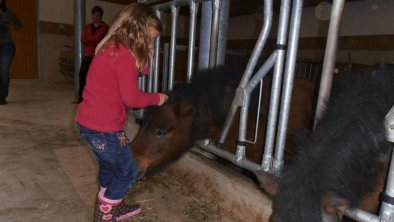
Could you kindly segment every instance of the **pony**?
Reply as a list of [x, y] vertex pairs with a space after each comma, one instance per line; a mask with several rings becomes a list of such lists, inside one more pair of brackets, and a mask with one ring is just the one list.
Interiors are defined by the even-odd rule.
[[[215, 139], [219, 137], [227, 112], [230, 107], [243, 73], [242, 68], [224, 66], [211, 70], [206, 70], [195, 75], [190, 84], [177, 84], [171, 92], [169, 101], [161, 107], [154, 107], [148, 108], [141, 128], [132, 142], [133, 151], [141, 176], [162, 169], [178, 159], [191, 148], [196, 140], [204, 138]], [[295, 81], [293, 93], [294, 100], [290, 116], [288, 140], [290, 144], [294, 133], [298, 128], [307, 128], [309, 125], [314, 89], [313, 83], [306, 80], [299, 79]], [[255, 145], [247, 145], [246, 155], [248, 159], [257, 163], [261, 162], [265, 131], [265, 121], [267, 117], [269, 90], [270, 83], [269, 78], [265, 77], [263, 91], [263, 111], [261, 115], [259, 138]], [[234, 121], [223, 147], [234, 154], [238, 130], [238, 121]], [[256, 110], [258, 97], [255, 92], [251, 97], [250, 110]], [[250, 115], [248, 126], [253, 126], [256, 113]]]
[[342, 220], [346, 209], [358, 207], [370, 212], [377, 212], [379, 205], [379, 197], [384, 188], [384, 184], [392, 145], [385, 139], [384, 118], [394, 103], [394, 65], [384, 65], [367, 72], [349, 74], [345, 75], [335, 83], [331, 97], [327, 104], [323, 115], [317, 123], [314, 130], [296, 148], [295, 155], [291, 157], [285, 165], [283, 173], [279, 178], [272, 177], [263, 172], [256, 172], [263, 188], [267, 186], [266, 190], [273, 196], [273, 210], [272, 221], [300, 222], [313, 221], [336, 222]]

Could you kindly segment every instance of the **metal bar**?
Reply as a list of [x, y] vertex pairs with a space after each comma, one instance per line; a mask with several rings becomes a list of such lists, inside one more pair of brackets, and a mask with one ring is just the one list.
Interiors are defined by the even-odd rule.
[[264, 152], [261, 165], [262, 165], [262, 170], [266, 172], [271, 170], [272, 164], [274, 144], [275, 138], [276, 126], [278, 117], [279, 103], [284, 61], [286, 51], [286, 47], [281, 47], [287, 45], [286, 44], [289, 19], [291, 0], [282, 0], [281, 4], [279, 21], [278, 30], [277, 45], [282, 48], [277, 49], [278, 54], [276, 62], [274, 69], [273, 76], [269, 109], [268, 114], [267, 126], [264, 149]]
[[168, 89], [169, 91], [173, 89], [175, 72], [175, 56], [176, 50], [175, 52], [176, 41], [177, 21], [178, 16], [179, 8], [175, 6], [174, 5], [171, 9], [172, 18], [171, 27], [171, 32], [170, 51], [170, 55], [169, 70]]
[[139, 81], [140, 85], [140, 90], [144, 92], [148, 91], [147, 90], [146, 77], [145, 75], [141, 75], [139, 78], [140, 82]]
[[148, 66], [149, 64], [149, 74], [146, 76], [147, 80], [147, 92], [150, 92], [151, 93], [153, 89], [153, 77], [154, 69], [153, 71], [154, 65], [153, 63], [149, 63]]
[[79, 98], [79, 72], [83, 55], [83, 47], [81, 41], [81, 35], [84, 27], [86, 14], [86, 5], [85, 0], [74, 0], [74, 76], [75, 98]]
[[[394, 196], [394, 152], [392, 152], [392, 154], [386, 185], [385, 192], [384, 196], [392, 199]], [[386, 137], [388, 141], [393, 143], [394, 141], [394, 106], [393, 106], [388, 113], [385, 118], [384, 124], [386, 133]], [[383, 198], [383, 199], [380, 211], [380, 217], [381, 221], [394, 221], [394, 205], [389, 203], [383, 200], [387, 199], [389, 198]]]
[[240, 84], [241, 87], [245, 87], [251, 76], [253, 71], [254, 70], [259, 59], [264, 46], [268, 38], [270, 30], [271, 30], [273, 13], [273, 5], [272, 0], [264, 0], [264, 20], [263, 27], [256, 44], [246, 68]]
[[255, 88], [259, 82], [259, 81], [263, 79], [267, 73], [271, 70], [275, 63], [276, 63], [278, 55], [278, 51], [274, 51], [271, 55], [266, 61], [263, 65], [257, 72], [254, 76], [249, 82], [245, 89], [247, 95], [250, 95]]
[[166, 41], [163, 45], [163, 66], [162, 83], [162, 92], [164, 92], [168, 91], [168, 80], [169, 62], [169, 43], [167, 42]]
[[216, 66], [217, 56], [217, 50], [219, 30], [219, 21], [221, 2], [223, 0], [214, 0], [212, 1], [213, 7], [213, 11], [212, 22], [210, 47], [209, 66], [210, 69], [214, 68]]
[[289, 49], [287, 53], [286, 63], [284, 77], [283, 89], [282, 91], [281, 110], [279, 118], [275, 154], [273, 162], [273, 173], [277, 175], [281, 173], [283, 165], [283, 161], [285, 145], [285, 141], [287, 130], [287, 126], [291, 100], [295, 66], [298, 47], [299, 33], [302, 14], [303, 4], [303, 0], [297, 0], [293, 2], [292, 18], [290, 26], [289, 43]]
[[[252, 55], [248, 63], [240, 83], [239, 88], [244, 88], [250, 78], [260, 56], [269, 34], [270, 28], [271, 30], [273, 12], [272, 11], [273, 5], [271, 0], [264, 0], [264, 20], [263, 27], [258, 39], [255, 47], [252, 53]], [[235, 114], [239, 105], [234, 100], [228, 113], [225, 122], [223, 129], [219, 138], [219, 144], [223, 144], [227, 136], [229, 130], [233, 121]]]
[[314, 126], [317, 122], [320, 119], [325, 106], [325, 103], [329, 100], [332, 83], [337, 50], [337, 44], [342, 16], [345, 0], [336, 0], [338, 1], [333, 1], [333, 3], [329, 28], [325, 53], [323, 67], [317, 104], [315, 117], [315, 121]]
[[345, 211], [345, 215], [350, 218], [356, 221], [363, 222], [381, 222], [381, 220], [377, 216], [365, 211], [358, 209], [352, 208], [354, 209], [346, 209]]
[[[391, 162], [390, 165], [387, 179], [385, 191], [384, 195], [388, 197], [393, 198], [394, 196], [394, 161], [393, 163], [394, 157], [394, 152], [392, 152]], [[384, 201], [384, 199], [383, 199], [380, 211], [380, 217], [381, 221], [394, 221], [394, 205]]]
[[199, 48], [198, 69], [199, 70], [203, 70], [208, 68], [209, 64], [209, 57], [210, 35], [211, 31], [212, 9], [212, 3], [210, 2], [203, 2], [202, 5], [201, 17], [200, 22], [200, 33]]
[[220, 19], [218, 30], [219, 31], [218, 35], [217, 52], [216, 65], [224, 65], [225, 63], [226, 54], [227, 50], [227, 37], [229, 21], [230, 0], [221, 0], [220, 13]]
[[386, 137], [388, 141], [394, 143], [394, 106], [393, 106], [388, 113], [385, 118], [385, 119]]
[[211, 38], [209, 50], [209, 63], [208, 67], [211, 69], [215, 67], [216, 67], [217, 55], [218, 48], [219, 30], [220, 10], [222, 0], [213, 0], [212, 3], [213, 7], [212, 14], [212, 19]]
[[[153, 92], [158, 92], [159, 73], [160, 59], [160, 43], [161, 39], [160, 35], [156, 38], [155, 42], [154, 55], [154, 67], [153, 86]], [[160, 20], [161, 18], [161, 13], [158, 9], [156, 12], [156, 14]]]
[[[181, 7], [186, 6], [190, 4], [191, 0], [176, 0], [169, 2], [153, 6], [152, 8], [156, 10], [168, 10], [175, 6], [176, 7]], [[210, 0], [192, 0], [193, 2], [198, 3], [204, 2], [207, 1], [212, 1]]]
[[[242, 100], [240, 103], [242, 103], [241, 107], [240, 116], [239, 132], [238, 141], [243, 142], [247, 142], [246, 138], [247, 126], [248, 112], [250, 100], [250, 96], [253, 90], [257, 85], [269, 71], [273, 66], [275, 62], [277, 54], [275, 51], [259, 70], [248, 84], [245, 89], [241, 88], [237, 88], [236, 96]], [[236, 161], [242, 161], [245, 157], [245, 150], [246, 148], [244, 143], [238, 143], [236, 151]]]
[[233, 154], [223, 149], [221, 149], [211, 144], [209, 139], [203, 139], [205, 140], [200, 140], [195, 143], [195, 145], [203, 149], [204, 150], [214, 154], [222, 158], [226, 159], [230, 161], [236, 165], [253, 172], [260, 170], [260, 168], [259, 164], [257, 164], [244, 158], [239, 160], [237, 160]]
[[195, 46], [196, 32], [196, 24], [198, 9], [198, 4], [193, 1], [192, 1], [190, 5], [190, 20], [189, 39], [188, 55], [187, 70], [187, 83], [190, 83], [192, 78], [193, 66], [195, 49], [194, 44]]
[[245, 141], [251, 144], [255, 144], [257, 141], [258, 135], [258, 131], [260, 118], [261, 108], [261, 104], [263, 88], [263, 84], [264, 82], [262, 78], [259, 82], [259, 97], [256, 116], [255, 126], [253, 140], [251, 141]]

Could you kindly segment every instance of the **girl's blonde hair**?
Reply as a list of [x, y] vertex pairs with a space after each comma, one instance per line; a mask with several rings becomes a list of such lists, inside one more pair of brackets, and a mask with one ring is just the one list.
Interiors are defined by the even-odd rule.
[[152, 55], [152, 49], [150, 48], [151, 40], [149, 32], [149, 28], [152, 28], [160, 32], [162, 31], [162, 25], [160, 20], [149, 6], [141, 3], [134, 3], [125, 7], [116, 18], [109, 29], [107, 34], [97, 46], [96, 48], [95, 55], [101, 52], [108, 46], [113, 43], [118, 50], [119, 44], [122, 44], [132, 52], [136, 60], [136, 65], [140, 68], [148, 64]]

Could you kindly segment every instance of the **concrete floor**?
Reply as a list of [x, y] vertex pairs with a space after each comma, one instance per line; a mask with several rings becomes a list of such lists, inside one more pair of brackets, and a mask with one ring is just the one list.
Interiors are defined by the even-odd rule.
[[70, 83], [50, 83], [31, 80], [12, 80], [8, 99], [9, 105], [0, 106], [0, 215], [0, 221], [15, 222], [24, 221], [55, 221], [59, 222], [82, 221], [88, 221], [88, 214], [84, 204], [59, 162], [54, 150], [72, 148], [82, 145], [74, 129], [73, 118], [76, 108], [69, 103], [73, 97], [73, 89]]
[[[8, 100], [9, 104], [0, 107], [0, 221], [14, 222], [47, 221], [66, 222], [92, 221], [93, 207], [97, 188], [95, 163], [87, 147], [76, 132], [74, 121], [76, 106], [70, 103], [74, 96], [73, 82], [45, 82], [33, 80], [12, 80]], [[128, 221], [176, 222], [229, 221], [267, 221], [271, 211], [270, 206], [270, 201], [258, 191], [255, 185], [248, 179], [228, 174], [221, 167], [213, 166], [195, 156], [187, 155], [172, 167], [157, 177], [150, 180], [136, 183], [134, 190], [138, 191], [129, 193], [126, 200], [136, 201], [141, 203], [143, 210], [142, 214]], [[246, 186], [237, 186], [242, 183]]]

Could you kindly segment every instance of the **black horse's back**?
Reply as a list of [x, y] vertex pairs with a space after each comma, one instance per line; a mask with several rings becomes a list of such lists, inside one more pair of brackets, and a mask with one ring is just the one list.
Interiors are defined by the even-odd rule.
[[394, 103], [394, 65], [384, 65], [364, 73], [347, 74], [335, 84], [331, 97], [323, 116], [318, 122], [315, 129], [309, 138], [297, 147], [297, 154], [285, 168], [279, 183], [279, 192], [274, 201], [274, 217], [280, 221], [293, 222], [322, 221], [322, 198], [326, 195], [331, 193], [349, 201], [349, 206], [356, 206], [365, 195], [371, 192], [376, 184], [379, 174], [383, 169], [382, 156], [388, 153], [390, 147], [386, 139], [383, 125], [384, 117]]

